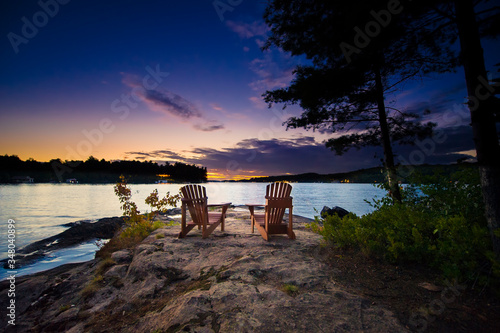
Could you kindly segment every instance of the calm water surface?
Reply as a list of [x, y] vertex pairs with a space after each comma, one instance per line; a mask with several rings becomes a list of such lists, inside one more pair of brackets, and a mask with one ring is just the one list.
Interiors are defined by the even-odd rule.
[[[82, 220], [94, 220], [104, 217], [118, 216], [122, 215], [118, 199], [114, 193], [113, 185], [55, 184], [21, 184], [17, 185], [0, 185], [0, 259], [7, 258], [7, 221], [12, 218], [16, 223], [16, 247], [20, 248], [35, 241], [52, 236], [67, 229], [62, 224]], [[372, 209], [364, 200], [383, 196], [384, 192], [370, 184], [294, 183], [292, 192], [294, 207], [294, 214], [312, 218], [325, 206], [340, 206], [359, 215], [369, 213]], [[210, 203], [232, 202], [235, 206], [247, 203], [263, 203], [266, 183], [205, 183]], [[54, 267], [64, 263], [85, 261], [93, 258], [96, 247], [92, 244], [83, 244], [75, 248], [56, 251], [32, 268], [23, 269], [21, 275]], [[131, 184], [132, 200], [137, 203], [142, 213], [150, 209], [143, 201], [154, 189], [158, 189], [161, 197], [168, 191], [173, 194], [177, 193], [182, 184], [149, 184], [137, 185]], [[0, 267], [0, 279], [4, 277], [5, 271]]]

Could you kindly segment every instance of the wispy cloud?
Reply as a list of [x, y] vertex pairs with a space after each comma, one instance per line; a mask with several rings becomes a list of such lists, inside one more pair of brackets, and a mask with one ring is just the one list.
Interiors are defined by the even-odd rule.
[[181, 161], [185, 161], [186, 158], [184, 156], [170, 150], [156, 150], [149, 152], [135, 151], [125, 152], [125, 156], [128, 158], [139, 159], [153, 159], [167, 161], [174, 161], [172, 162]]
[[256, 79], [249, 83], [249, 87], [260, 95], [251, 97], [250, 99], [257, 108], [265, 108], [268, 106], [263, 102], [262, 95], [265, 91], [287, 87], [294, 78], [294, 66], [291, 61], [290, 57], [281, 52], [266, 52], [263, 58], [254, 59], [249, 65], [249, 69], [256, 74]]
[[215, 110], [218, 111], [222, 111], [224, 110], [219, 104], [215, 103], [210, 103], [210, 107]]
[[201, 131], [208, 132], [220, 130], [225, 128], [223, 124], [213, 120], [211, 121], [207, 121], [203, 123], [198, 123], [193, 125], [194, 128]]
[[261, 109], [265, 109], [268, 107], [267, 103], [265, 103], [262, 97], [263, 96], [253, 96], [248, 99], [253, 103], [256, 108]]
[[247, 119], [249, 118], [248, 115], [239, 113], [231, 112], [227, 110], [217, 103], [210, 103], [209, 105], [212, 109], [217, 111], [224, 115], [225, 118], [230, 119], [236, 119], [238, 120]]
[[470, 123], [470, 113], [467, 106], [465, 104], [466, 99], [463, 97], [463, 102], [460, 102], [460, 96], [466, 96], [466, 89], [463, 84], [458, 84], [445, 91], [437, 91], [437, 90], [420, 93], [418, 90], [413, 94], [417, 97], [406, 104], [406, 111], [418, 114], [422, 116], [422, 121], [425, 122], [429, 121], [437, 123], [439, 127], [452, 127], [466, 125]]
[[148, 104], [149, 108], [155, 111], [163, 112], [168, 114], [180, 117], [185, 119], [189, 119], [195, 117], [200, 117], [203, 115], [201, 113], [194, 105], [184, 98], [180, 96], [169, 91], [148, 90], [144, 90], [143, 94], [141, 93], [144, 102]]
[[[289, 55], [279, 48], [278, 50], [269, 50], [265, 52], [263, 57], [255, 59], [249, 64], [249, 69], [256, 74], [256, 79], [249, 83], [250, 88], [258, 93], [258, 96], [253, 96], [249, 98], [256, 108], [263, 109], [268, 106], [262, 100], [261, 94], [268, 90], [283, 88], [289, 85], [294, 76], [293, 71], [296, 64]], [[270, 29], [263, 20], [250, 23], [227, 21], [226, 25], [242, 39], [253, 39], [259, 48], [263, 47]], [[248, 52], [249, 48], [245, 46], [244, 51]]]
[[270, 58], [267, 57], [263, 59], [254, 59], [250, 64], [250, 68], [258, 77], [258, 79], [250, 83], [250, 86], [253, 90], [258, 91], [269, 90], [279, 88], [283, 88], [289, 85], [294, 76], [293, 73], [294, 67], [289, 67], [283, 68], [282, 65]]
[[125, 73], [122, 73], [123, 77], [122, 82], [132, 89], [134, 98], [138, 99], [144, 103], [150, 110], [161, 113], [168, 116], [173, 116], [179, 118], [184, 121], [189, 121], [193, 122], [193, 128], [202, 131], [213, 131], [225, 128], [223, 124], [215, 120], [207, 119], [200, 109], [187, 99], [177, 94], [162, 88], [152, 89], [146, 89], [137, 76]]
[[227, 21], [227, 26], [232, 30], [239, 35], [240, 38], [247, 39], [259, 36], [265, 36], [269, 30], [269, 27], [262, 21], [255, 21], [251, 23], [236, 22], [232, 21]]

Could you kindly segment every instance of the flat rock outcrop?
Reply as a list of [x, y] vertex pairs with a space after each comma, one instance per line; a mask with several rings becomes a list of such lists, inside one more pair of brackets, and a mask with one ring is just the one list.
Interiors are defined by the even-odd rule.
[[[69, 228], [61, 233], [33, 243], [21, 248], [16, 254], [16, 266], [19, 268], [30, 264], [46, 256], [46, 254], [52, 251], [73, 246], [96, 239], [111, 239], [115, 234], [125, 223], [123, 217], [110, 217], [108, 218], [102, 218], [94, 222], [88, 221], [79, 221], [66, 224]], [[0, 262], [7, 269], [7, 258]]]
[[[269, 242], [264, 241], [258, 232], [252, 234], [248, 211], [232, 208], [228, 211], [225, 231], [215, 230], [209, 238], [202, 240], [200, 231], [192, 230], [185, 239], [176, 239], [181, 226], [167, 227], [158, 229], [133, 250], [116, 251], [107, 262], [95, 260], [83, 264], [64, 266], [28, 277], [21, 277], [16, 282], [16, 332], [43, 332], [56, 331], [79, 332], [366, 332], [405, 332], [406, 328], [400, 325], [393, 313], [358, 296], [341, 289], [335, 282], [336, 270], [322, 261], [321, 237], [304, 228], [309, 220], [294, 215], [294, 228], [297, 240], [289, 240], [286, 235], [273, 235]], [[9, 283], [1, 282], [0, 293], [5, 294]], [[0, 327], [6, 327], [8, 318], [0, 318]], [[7, 302], [2, 298], [0, 305], [3, 309]]]

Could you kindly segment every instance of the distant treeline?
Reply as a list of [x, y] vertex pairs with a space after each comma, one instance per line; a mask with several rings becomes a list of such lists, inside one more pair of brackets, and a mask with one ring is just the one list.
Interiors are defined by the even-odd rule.
[[[287, 175], [263, 177], [259, 177], [243, 180], [239, 182], [273, 182], [277, 181], [300, 182], [338, 182], [361, 183], [380, 183], [385, 181], [385, 173], [382, 167], [373, 167], [375, 168], [362, 169], [355, 171], [343, 173], [326, 174], [308, 173], [293, 175]], [[403, 183], [407, 183], [411, 175], [415, 172], [422, 175], [431, 175], [437, 172], [447, 175], [458, 171], [464, 168], [477, 168], [477, 164], [473, 163], [458, 163], [460, 164], [442, 165], [427, 165], [427, 164], [411, 166], [407, 166], [403, 165], [398, 168], [399, 181]]]
[[39, 162], [33, 159], [23, 161], [16, 155], [5, 155], [0, 157], [0, 183], [31, 182], [39, 183], [48, 182], [66, 182], [75, 179], [80, 183], [113, 183], [118, 181], [120, 175], [124, 175], [130, 183], [150, 183], [160, 180], [166, 180], [174, 182], [203, 182], [207, 180], [207, 168], [177, 162], [173, 164], [167, 163], [162, 165], [151, 161], [107, 161], [103, 159], [99, 160], [91, 156], [85, 161], [62, 161], [58, 159], [54, 159], [49, 162]]

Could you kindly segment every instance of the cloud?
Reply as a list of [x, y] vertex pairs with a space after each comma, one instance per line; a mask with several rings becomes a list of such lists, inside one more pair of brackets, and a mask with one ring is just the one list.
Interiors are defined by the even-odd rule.
[[259, 58], [252, 60], [249, 67], [252, 72], [254, 72], [258, 78], [248, 85], [255, 91], [262, 93], [268, 90], [287, 87], [294, 78], [293, 70], [296, 68], [289, 56], [285, 55], [284, 53], [268, 52], [263, 58]]
[[393, 148], [397, 154], [397, 160], [403, 164], [446, 164], [453, 163], [460, 159], [472, 157], [464, 152], [475, 151], [475, 145], [474, 147], [472, 128], [466, 125], [462, 126], [448, 127], [437, 129], [433, 137], [415, 141], [415, 146], [397, 146]]
[[[154, 159], [174, 160], [190, 164], [200, 164], [206, 166], [211, 172], [215, 171], [224, 175], [229, 179], [234, 174], [245, 172], [257, 175], [268, 175], [289, 173], [320, 172], [324, 173], [342, 171], [348, 171], [350, 167], [355, 168], [351, 163], [336, 163], [334, 154], [327, 149], [322, 143], [318, 143], [313, 137], [302, 137], [287, 139], [280, 139], [260, 140], [256, 138], [251, 138], [240, 141], [232, 147], [217, 149], [205, 147], [195, 148], [185, 153], [192, 157], [185, 157], [168, 150], [158, 150], [150, 152], [128, 152], [127, 156]], [[376, 165], [377, 161], [372, 161]]]
[[[131, 96], [137, 101], [143, 101], [150, 110], [179, 118], [185, 121], [191, 121], [194, 129], [202, 131], [213, 131], [223, 129], [224, 125], [214, 120], [207, 120], [203, 112], [187, 99], [177, 94], [162, 88], [150, 89], [146, 89], [143, 82], [137, 76], [126, 73], [121, 73], [123, 77], [122, 82], [132, 90]], [[221, 108], [214, 104], [210, 106], [216, 110], [221, 110]]]
[[[236, 119], [236, 120], [249, 119], [248, 115], [246, 114], [230, 112], [225, 109], [217, 103], [210, 103], [209, 105], [212, 109], [217, 111], [223, 114], [225, 118]], [[212, 121], [212, 123], [216, 123], [216, 121]]]
[[267, 104], [263, 100], [262, 94], [269, 90], [284, 88], [288, 86], [294, 77], [293, 70], [295, 69], [291, 67], [282, 68], [282, 65], [268, 57], [263, 59], [255, 59], [250, 64], [250, 69], [257, 75], [257, 79], [249, 83], [251, 89], [259, 93], [259, 96], [253, 96], [249, 98], [256, 108], [263, 109], [267, 108]]
[[226, 127], [221, 123], [216, 122], [218, 121], [207, 121], [207, 122], [195, 124], [193, 126], [195, 129], [206, 132], [216, 131], [217, 130], [223, 129]]
[[[256, 108], [263, 109], [268, 107], [262, 100], [261, 94], [268, 90], [283, 88], [289, 85], [294, 76], [293, 72], [296, 65], [296, 60], [292, 59], [289, 54], [280, 49], [273, 49], [265, 52], [263, 58], [254, 59], [250, 64], [249, 69], [256, 74], [256, 79], [249, 83], [250, 88], [258, 93], [258, 96], [253, 96], [249, 98]], [[253, 38], [259, 48], [264, 47], [267, 36], [270, 29], [264, 21], [255, 21], [251, 23], [247, 23], [231, 21], [227, 21], [226, 25], [242, 39], [249, 39]], [[251, 49], [245, 46], [243, 51], [247, 52]]]
[[252, 38], [258, 36], [266, 36], [267, 32], [269, 31], [269, 27], [262, 20], [261, 22], [255, 21], [251, 23], [236, 22], [232, 21], [227, 21], [227, 26], [233, 31], [238, 34], [240, 38], [247, 39]]
[[145, 90], [143, 96], [142, 96], [145, 103], [153, 110], [162, 112], [183, 118], [188, 119], [195, 117], [202, 117], [201, 112], [191, 103], [187, 100], [180, 96], [169, 91], [161, 92], [157, 90]]
[[253, 103], [256, 108], [261, 109], [267, 109], [268, 107], [267, 103], [265, 103], [265, 102], [261, 96], [253, 96], [248, 99]]
[[184, 161], [185, 157], [177, 153], [170, 150], [154, 150], [156, 151], [146, 152], [135, 151], [125, 152], [126, 159], [127, 158], [140, 159], [144, 160], [145, 159], [157, 159], [171, 161]]
[[[336, 155], [313, 137], [301, 135], [293, 138], [261, 140], [254, 138], [243, 139], [233, 146], [218, 149], [205, 147], [195, 148], [190, 151], [185, 152], [188, 157], [167, 150], [135, 153], [135, 156], [177, 161], [185, 163], [202, 165], [207, 167], [209, 171], [227, 179], [236, 178], [241, 175], [254, 176], [297, 174], [312, 172], [325, 174], [351, 171], [371, 167], [377, 167], [382, 165], [383, 152], [381, 147], [368, 147], [358, 150], [352, 149], [340, 157]], [[416, 164], [445, 164], [454, 163], [459, 159], [470, 158], [465, 152], [475, 149], [472, 139], [472, 132], [470, 126], [461, 126], [452, 128], [446, 128], [434, 138], [425, 139], [414, 146], [395, 146], [394, 150], [397, 155], [396, 161], [405, 164], [409, 162]]]
[[[405, 110], [422, 116], [422, 121], [425, 122], [431, 121], [437, 123], [439, 127], [445, 127], [465, 125], [470, 124], [470, 113], [465, 103], [467, 94], [465, 84], [462, 79], [457, 79], [457, 75], [452, 75], [428, 87], [419, 87], [408, 90], [397, 96], [398, 99], [404, 99], [409, 101], [405, 103]], [[438, 85], [439, 89], [434, 88]]]
[[218, 111], [224, 111], [224, 110], [219, 104], [215, 103], [210, 103], [210, 107], [215, 110]]
[[263, 48], [265, 45], [265, 41], [260, 39], [256, 39], [255, 41], [257, 45], [259, 48]]
[[372, 158], [373, 154], [367, 159], [367, 150], [362, 153], [355, 151], [348, 154], [349, 158], [335, 156], [335, 154], [325, 147], [323, 143], [316, 142], [313, 137], [303, 137], [292, 139], [281, 139], [259, 140], [255, 138], [242, 140], [233, 147], [224, 149], [202, 148], [195, 149], [191, 152], [197, 155], [196, 162], [204, 165], [210, 170], [214, 170], [228, 178], [247, 173], [259, 175], [277, 175], [289, 173], [295, 174], [311, 172], [324, 173], [331, 173], [348, 171], [367, 166], [377, 166], [380, 162]]

